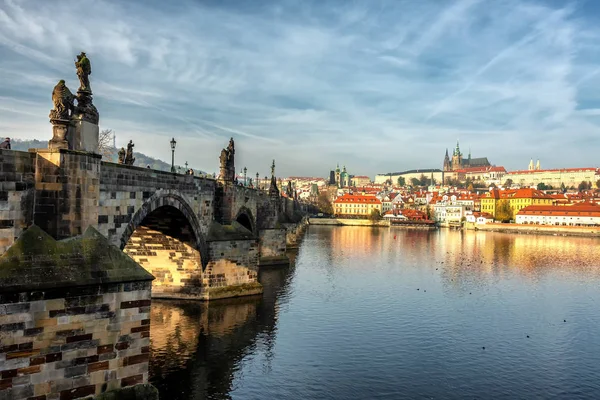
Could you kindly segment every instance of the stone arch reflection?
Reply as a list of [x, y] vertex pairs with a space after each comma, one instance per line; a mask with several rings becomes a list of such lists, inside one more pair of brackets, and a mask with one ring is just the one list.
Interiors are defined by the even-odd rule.
[[292, 261], [290, 267], [282, 269], [260, 270], [259, 279], [264, 288], [263, 296], [223, 300], [208, 303], [174, 300], [153, 300], [151, 314], [151, 345], [150, 380], [159, 389], [161, 396], [173, 400], [215, 398], [229, 398], [229, 393], [233, 388], [234, 374], [243, 357], [260, 346], [268, 359], [272, 359], [277, 331], [278, 309], [287, 301], [290, 283], [294, 275], [294, 266]]

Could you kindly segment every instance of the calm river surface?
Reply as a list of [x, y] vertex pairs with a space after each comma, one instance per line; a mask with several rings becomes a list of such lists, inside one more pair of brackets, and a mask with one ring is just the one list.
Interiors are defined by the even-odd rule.
[[150, 365], [151, 382], [159, 388], [162, 399], [505, 399], [557, 398], [572, 399], [600, 399], [600, 243], [599, 239], [446, 231], [426, 232], [386, 228], [310, 226], [290, 268], [261, 271], [260, 279], [266, 289], [263, 297], [211, 303], [209, 307], [195, 303], [153, 300], [151, 323], [152, 357]]

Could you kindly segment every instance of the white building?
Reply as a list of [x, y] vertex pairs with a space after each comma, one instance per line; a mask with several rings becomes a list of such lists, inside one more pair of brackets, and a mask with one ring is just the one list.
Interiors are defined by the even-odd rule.
[[448, 226], [455, 226], [461, 224], [462, 218], [466, 216], [467, 207], [463, 204], [458, 204], [456, 195], [449, 196], [444, 194], [441, 201], [439, 201], [433, 206], [434, 210], [434, 220], [441, 225]]
[[596, 204], [584, 202], [571, 205], [536, 205], [528, 206], [522, 209], [517, 213], [516, 220], [517, 224], [553, 225], [572, 226], [600, 226], [600, 206]]

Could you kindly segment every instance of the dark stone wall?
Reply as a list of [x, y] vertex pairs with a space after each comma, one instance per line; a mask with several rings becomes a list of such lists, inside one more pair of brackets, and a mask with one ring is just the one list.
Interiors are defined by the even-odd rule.
[[36, 154], [35, 167], [35, 188], [34, 223], [57, 240], [82, 234], [88, 226], [96, 226], [97, 220], [99, 189], [100, 156], [93, 154], [61, 149], [50, 150], [41, 148]]
[[33, 221], [33, 210], [35, 179], [35, 153], [31, 153], [9, 150], [0, 150], [0, 254], [4, 253], [20, 235]]

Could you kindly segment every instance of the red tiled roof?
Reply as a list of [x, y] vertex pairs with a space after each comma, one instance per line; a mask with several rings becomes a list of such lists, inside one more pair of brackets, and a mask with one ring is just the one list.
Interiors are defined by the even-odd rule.
[[364, 203], [377, 204], [381, 204], [381, 202], [378, 198], [374, 196], [362, 195], [355, 195], [345, 194], [337, 198], [333, 203]]
[[589, 203], [579, 203], [571, 205], [534, 205], [528, 206], [520, 210], [516, 215], [544, 215], [567, 216], [571, 215], [588, 216], [600, 216], [600, 205], [593, 203]]

